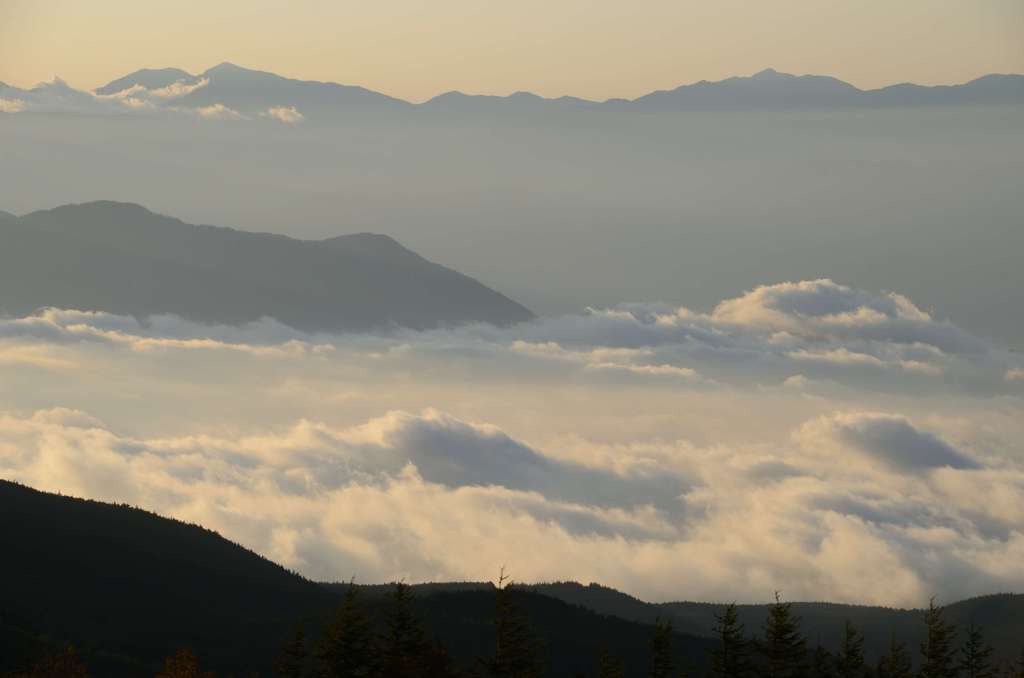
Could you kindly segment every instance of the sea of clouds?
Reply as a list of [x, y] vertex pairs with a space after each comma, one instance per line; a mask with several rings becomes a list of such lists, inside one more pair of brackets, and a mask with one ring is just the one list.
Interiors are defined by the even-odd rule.
[[0, 476], [47, 490], [136, 505], [206, 526], [314, 579], [358, 581], [487, 579], [504, 564], [518, 580], [595, 580], [647, 598], [762, 601], [779, 588], [790, 598], [904, 605], [1024, 587], [1024, 357], [983, 340], [892, 293], [871, 293], [823, 279], [759, 287], [703, 313], [661, 304], [633, 304], [538, 320], [509, 328], [476, 326], [420, 332], [337, 335], [306, 335], [269, 320], [242, 327], [201, 326], [168, 316], [141, 320], [96, 312], [48, 309], [26, 318], [0, 318]]

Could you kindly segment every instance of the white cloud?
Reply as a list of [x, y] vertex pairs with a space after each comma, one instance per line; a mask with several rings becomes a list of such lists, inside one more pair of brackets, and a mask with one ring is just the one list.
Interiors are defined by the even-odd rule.
[[187, 83], [182, 80], [177, 81], [165, 87], [148, 90], [148, 95], [162, 99], [170, 99], [179, 98], [209, 85], [209, 79], [204, 78], [192, 83]]
[[[50, 410], [23, 417], [0, 415], [0, 475], [43, 488], [115, 501], [126, 501], [205, 525], [313, 577], [338, 580], [355, 574], [365, 582], [405, 576], [413, 580], [479, 578], [500, 563], [511, 563], [521, 580], [573, 577], [597, 580], [648, 596], [757, 599], [781, 585], [795, 598], [820, 597], [892, 604], [917, 604], [936, 589], [950, 596], [1024, 585], [1012, 563], [1024, 543], [1020, 527], [1024, 474], [1020, 466], [1002, 473], [958, 463], [968, 456], [899, 417], [854, 412], [809, 422], [794, 434], [802, 447], [786, 450], [695, 448], [683, 442], [614, 448], [586, 444], [586, 457], [613, 460], [617, 468], [601, 470], [562, 460], [517, 441], [492, 426], [466, 422], [437, 411], [394, 413], [343, 429], [303, 420], [288, 428], [231, 438], [205, 434], [165, 438], [123, 436], [82, 411]], [[885, 462], [860, 471], [800, 450], [821, 443]], [[962, 468], [936, 463], [945, 454]], [[884, 581], [870, 574], [885, 566]], [[930, 469], [931, 477], [904, 473]]]
[[299, 123], [304, 120], [304, 115], [298, 109], [293, 106], [279, 106], [270, 108], [264, 112], [260, 113], [260, 117], [267, 117], [275, 119], [282, 123], [291, 124]]
[[842, 365], [866, 365], [874, 367], [884, 367], [885, 363], [877, 357], [863, 353], [849, 351], [848, 349], [841, 348], [832, 350], [816, 351], [810, 351], [805, 349], [789, 352], [788, 356], [798, 361], [821, 362]]
[[839, 456], [852, 451], [902, 470], [915, 470], [948, 467], [959, 469], [979, 469], [978, 463], [937, 436], [916, 428], [903, 416], [881, 413], [853, 413], [821, 418], [806, 424], [795, 434], [804, 448], [816, 450], [821, 453]]
[[60, 357], [52, 348], [45, 346], [6, 345], [5, 342], [0, 341], [0, 366], [28, 365], [48, 369], [64, 369], [74, 367], [75, 363], [70, 360]]
[[238, 120], [243, 118], [242, 114], [235, 110], [228, 107], [221, 103], [216, 103], [208, 106], [192, 108], [180, 108], [176, 110], [193, 114], [206, 119], [227, 120]]
[[656, 376], [666, 376], [678, 378], [689, 381], [699, 379], [698, 373], [693, 369], [664, 364], [652, 365], [646, 365], [624, 364], [608, 362], [589, 363], [586, 368], [599, 371], [624, 372], [637, 375]]
[[8, 99], [0, 98], [0, 113], [17, 113], [25, 110], [26, 104], [24, 100], [20, 99]]
[[809, 339], [846, 338], [859, 338], [903, 344], [922, 343], [947, 351], [960, 352], [980, 350], [985, 344], [950, 323], [937, 321], [902, 295], [891, 293], [875, 294], [841, 285], [826, 279], [759, 287], [738, 298], [724, 301], [715, 308], [711, 316], [718, 321], [778, 332], [784, 332]]
[[[726, 318], [658, 304], [632, 304], [502, 328], [481, 325], [427, 332], [399, 331], [385, 335], [307, 335], [268, 319], [240, 327], [200, 325], [169, 316], [134, 318], [99, 312], [47, 309], [26, 318], [0, 320], [0, 475], [52, 490], [133, 503], [209, 526], [282, 563], [318, 578], [475, 579], [508, 562], [520, 579], [592, 579], [648, 597], [758, 600], [780, 586], [792, 597], [910, 605], [938, 592], [944, 599], [1024, 586], [1016, 559], [1024, 550], [1020, 497], [1024, 494], [1024, 402], [1006, 374], [1017, 365], [1015, 356], [907, 307], [908, 302], [824, 285], [810, 285], [810, 301], [793, 302], [787, 288], [758, 293], [770, 319], [749, 300], [734, 305]], [[885, 582], [871, 575], [884, 565]]]

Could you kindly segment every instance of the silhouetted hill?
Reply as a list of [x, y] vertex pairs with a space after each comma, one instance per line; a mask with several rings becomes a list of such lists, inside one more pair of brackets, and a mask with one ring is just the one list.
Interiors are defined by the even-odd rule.
[[599, 102], [568, 96], [545, 98], [529, 92], [517, 92], [507, 96], [476, 95], [455, 91], [443, 93], [419, 105], [359, 87], [326, 82], [304, 81], [224, 63], [195, 76], [178, 69], [141, 70], [116, 80], [96, 90], [97, 94], [113, 94], [138, 84], [154, 90], [178, 82], [191, 86], [204, 80], [208, 83], [174, 100], [172, 105], [197, 108], [221, 104], [242, 113], [255, 114], [276, 106], [295, 107], [303, 114], [322, 119], [337, 118], [345, 112], [422, 110], [482, 114], [524, 113], [578, 109], [641, 111], [766, 110], [802, 110], [874, 107], [958, 106], [1024, 104], [1024, 74], [990, 74], [960, 85], [927, 86], [906, 83], [866, 91], [831, 76], [786, 74], [769, 68], [750, 76], [736, 76], [717, 81], [702, 81], [666, 90], [655, 91], [632, 100], [617, 98]]
[[529, 92], [517, 92], [506, 96], [474, 95], [454, 91], [441, 94], [421, 104], [420, 109], [449, 113], [454, 112], [480, 114], [519, 114], [545, 111], [601, 107], [600, 103], [574, 97], [545, 98]]
[[422, 258], [387, 237], [362, 234], [316, 242], [209, 226], [196, 226], [153, 213], [137, 205], [111, 202], [93, 202], [36, 212], [14, 220], [0, 220], [4, 248], [0, 249], [0, 313], [25, 314], [45, 306], [97, 310], [140, 316], [168, 313], [199, 321], [215, 323], [243, 323], [269, 316], [299, 329], [353, 331], [396, 326], [426, 328], [476, 322], [507, 324], [531, 318], [529, 310], [468, 277]]
[[906, 83], [872, 90], [862, 90], [833, 77], [813, 75], [797, 76], [767, 69], [748, 77], [734, 77], [715, 82], [703, 81], [671, 90], [654, 92], [629, 102], [619, 102], [619, 107], [640, 108], [647, 110], [784, 110], [842, 109], [876, 107], [958, 106], [1024, 104], [1024, 75], [988, 75], [959, 85], [927, 86]]
[[832, 77], [806, 75], [802, 76], [780, 73], [772, 69], [767, 69], [749, 77], [735, 77], [715, 82], [703, 81], [671, 90], [654, 92], [634, 100], [629, 104], [646, 109], [668, 110], [681, 109], [692, 110], [713, 109], [781, 109], [836, 108], [856, 106], [861, 91], [849, 84]]
[[[280, 646], [301, 622], [314, 642], [325, 619], [339, 603], [342, 586], [314, 584], [204, 528], [161, 517], [139, 509], [45, 493], [0, 480], [0, 530], [5, 548], [0, 566], [0, 674], [25, 662], [27, 655], [72, 642], [83, 652], [95, 675], [152, 675], [164, 658], [183, 646], [191, 647], [207, 667], [243, 676], [257, 670], [266, 675]], [[650, 626], [592, 612], [545, 595], [516, 590], [513, 595], [543, 644], [548, 676], [568, 676], [578, 669], [590, 671], [602, 643], [630, 664], [629, 676], [645, 676]], [[489, 583], [414, 586], [414, 609], [432, 637], [442, 642], [460, 664], [468, 667], [493, 651], [494, 592]], [[676, 650], [696, 667], [702, 667], [710, 645], [708, 640], [675, 634]], [[360, 587], [364, 606], [379, 622], [387, 612], [389, 586]]]
[[1013, 74], [989, 74], [960, 85], [925, 86], [909, 83], [898, 84], [864, 92], [863, 99], [870, 105], [914, 107], [919, 106], [954, 105], [974, 105], [978, 103], [995, 104], [1019, 104], [1024, 102], [1024, 76]]
[[360, 87], [327, 82], [309, 81], [286, 78], [272, 73], [245, 68], [229, 63], [222, 63], [196, 76], [177, 69], [143, 70], [113, 81], [95, 91], [99, 94], [115, 94], [138, 84], [151, 89], [164, 87], [175, 82], [191, 85], [206, 81], [202, 86], [174, 100], [174, 106], [200, 108], [220, 104], [243, 114], [257, 114], [275, 107], [295, 107], [305, 116], [322, 117], [335, 116], [354, 111], [405, 110], [413, 106], [408, 102]]
[[201, 527], [163, 518], [138, 509], [44, 493], [0, 480], [0, 530], [5, 552], [0, 560], [0, 623], [48, 640], [52, 644], [72, 641], [91, 655], [97, 673], [148, 674], [176, 647], [192, 646], [213, 666], [230, 667], [242, 656], [248, 666], [268, 666], [279, 640], [296, 620], [311, 614], [322, 614], [335, 603], [321, 588]]
[[[803, 632], [810, 639], [832, 650], [837, 648], [847, 618], [865, 633], [865, 652], [873, 660], [888, 648], [890, 637], [894, 633], [914, 649], [923, 638], [923, 611], [817, 602], [798, 602], [793, 605], [794, 612], [801, 617]], [[721, 612], [721, 604], [687, 602], [647, 603], [621, 592], [596, 584], [582, 585], [572, 581], [530, 586], [530, 590], [605, 614], [643, 623], [651, 623], [660, 616], [671, 618], [676, 628], [683, 633], [708, 636], [715, 622], [714, 614]], [[1014, 657], [1021, 651], [1024, 637], [1024, 595], [1001, 594], [970, 599], [949, 604], [946, 608], [946, 619], [962, 628], [973, 622], [985, 632], [987, 640], [993, 644], [1004, 658]], [[751, 634], [759, 631], [767, 615], [768, 605], [738, 605], [739, 617]]]
[[137, 85], [150, 89], [160, 89], [179, 82], [188, 85], [194, 84], [201, 79], [177, 68], [163, 68], [161, 69], [142, 69], [117, 79], [95, 90], [98, 95], [111, 95], [121, 92]]

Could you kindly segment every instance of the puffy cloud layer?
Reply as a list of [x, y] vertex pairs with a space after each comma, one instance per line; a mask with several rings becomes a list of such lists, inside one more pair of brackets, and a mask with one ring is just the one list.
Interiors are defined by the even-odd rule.
[[393, 413], [346, 429], [301, 420], [289, 428], [232, 438], [204, 435], [141, 439], [120, 435], [82, 411], [48, 410], [21, 417], [0, 416], [0, 474], [39, 487], [115, 501], [128, 501], [211, 527], [291, 567], [320, 578], [374, 580], [402, 576], [415, 580], [479, 577], [507, 562], [523, 580], [568, 576], [598, 580], [649, 596], [760, 599], [775, 587], [784, 587], [790, 597], [827, 597], [866, 602], [915, 604], [935, 591], [951, 596], [1022, 587], [1018, 561], [1024, 550], [1024, 470], [1018, 461], [998, 472], [903, 418], [865, 413], [839, 414], [803, 425], [788, 450], [696, 448], [682, 441], [590, 451], [591, 466], [569, 462], [514, 440], [491, 426], [461, 421], [439, 412]]
[[103, 313], [48, 309], [30, 317], [0, 319], [0, 337], [30, 337], [53, 342], [82, 341], [118, 342], [139, 351], [163, 348], [203, 348], [266, 353], [339, 350], [365, 350], [376, 359], [397, 362], [427, 358], [452, 363], [491, 358], [496, 369], [520, 362], [519, 368], [639, 380], [646, 378], [700, 384], [808, 385], [828, 381], [883, 392], [946, 389], [994, 394], [1018, 393], [1023, 357], [982, 340], [946, 321], [936, 320], [901, 295], [871, 294], [823, 280], [762, 287], [720, 304], [709, 315], [658, 304], [632, 304], [610, 309], [589, 309], [583, 315], [550, 317], [504, 329], [484, 325], [428, 332], [396, 332], [380, 336], [302, 334], [270, 319], [244, 327], [197, 326], [172, 317], [153, 317], [144, 322]]
[[825, 280], [761, 287], [704, 313], [656, 304], [637, 304], [536, 321], [505, 329], [487, 326], [382, 335], [306, 335], [269, 319], [243, 327], [201, 326], [163, 315], [142, 321], [106, 313], [50, 309], [25, 318], [0, 318], [0, 474], [45, 489], [134, 504], [204, 524], [284, 564], [322, 579], [480, 579], [506, 563], [520, 580], [572, 578], [600, 581], [652, 599], [763, 600], [778, 587], [789, 597], [916, 605], [934, 593], [946, 598], [1024, 587], [1018, 563], [1024, 554], [1024, 389], [1011, 375], [1024, 368], [1020, 357], [932, 317], [898, 294], [871, 294]]

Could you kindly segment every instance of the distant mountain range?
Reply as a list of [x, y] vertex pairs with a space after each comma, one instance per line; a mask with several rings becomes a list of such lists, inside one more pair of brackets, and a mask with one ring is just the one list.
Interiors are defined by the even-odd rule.
[[507, 96], [481, 96], [449, 91], [419, 105], [356, 86], [293, 79], [224, 62], [198, 75], [174, 68], [140, 70], [112, 81], [91, 93], [75, 90], [58, 79], [28, 91], [0, 84], [0, 111], [100, 111], [159, 110], [192, 111], [205, 117], [274, 118], [288, 123], [304, 119], [337, 119], [347, 113], [431, 111], [489, 114], [585, 109], [627, 111], [719, 111], [822, 110], [874, 108], [1024, 105], [1024, 75], [990, 74], [960, 85], [931, 86], [904, 83], [866, 91], [832, 77], [813, 75], [798, 76], [767, 69], [752, 75], [684, 85], [671, 90], [656, 91], [637, 98], [593, 101], [573, 97], [545, 98], [523, 91]]
[[[135, 508], [54, 495], [0, 479], [0, 534], [4, 534], [4, 557], [0, 559], [0, 579], [13, 585], [0, 587], [0, 673], [16, 668], [30, 656], [72, 642], [85, 654], [95, 675], [151, 675], [163, 659], [182, 646], [192, 647], [208, 667], [238, 675], [267, 670], [279, 648], [301, 622], [314, 643], [326, 618], [339, 603], [344, 585], [311, 582], [199, 526], [168, 519]], [[627, 676], [647, 676], [648, 645], [655, 618], [672, 619], [677, 656], [699, 675], [707, 664], [715, 613], [723, 606], [701, 603], [645, 603], [608, 587], [570, 583], [518, 586], [517, 599], [540, 641], [549, 677], [590, 673], [602, 645], [626, 662]], [[430, 635], [444, 644], [460, 664], [469, 666], [493, 649], [494, 590], [487, 582], [414, 585], [414, 604]], [[795, 604], [809, 642], [835, 650], [846, 618], [865, 633], [867, 655], [872, 664], [893, 633], [906, 643], [914, 659], [923, 627], [921, 611], [820, 603]], [[1024, 603], [1023, 595], [997, 595], [963, 601], [946, 607], [946, 618], [961, 627], [976, 623], [1003, 658], [1016, 657], [1021, 650]], [[766, 610], [764, 605], [741, 605], [740, 616], [750, 634], [759, 634]], [[359, 586], [364, 604], [371, 610], [384, 608], [388, 585]]]
[[303, 241], [282, 236], [187, 224], [127, 203], [95, 202], [54, 208], [18, 217], [4, 213], [0, 219], [0, 313], [24, 315], [46, 306], [102, 311], [137, 316], [171, 314], [206, 323], [240, 324], [270, 317], [301, 330], [355, 331], [399, 327], [421, 329], [479, 322], [504, 325], [532, 318], [529, 310], [471, 278], [424, 259], [387, 236], [361, 233], [319, 241]]

